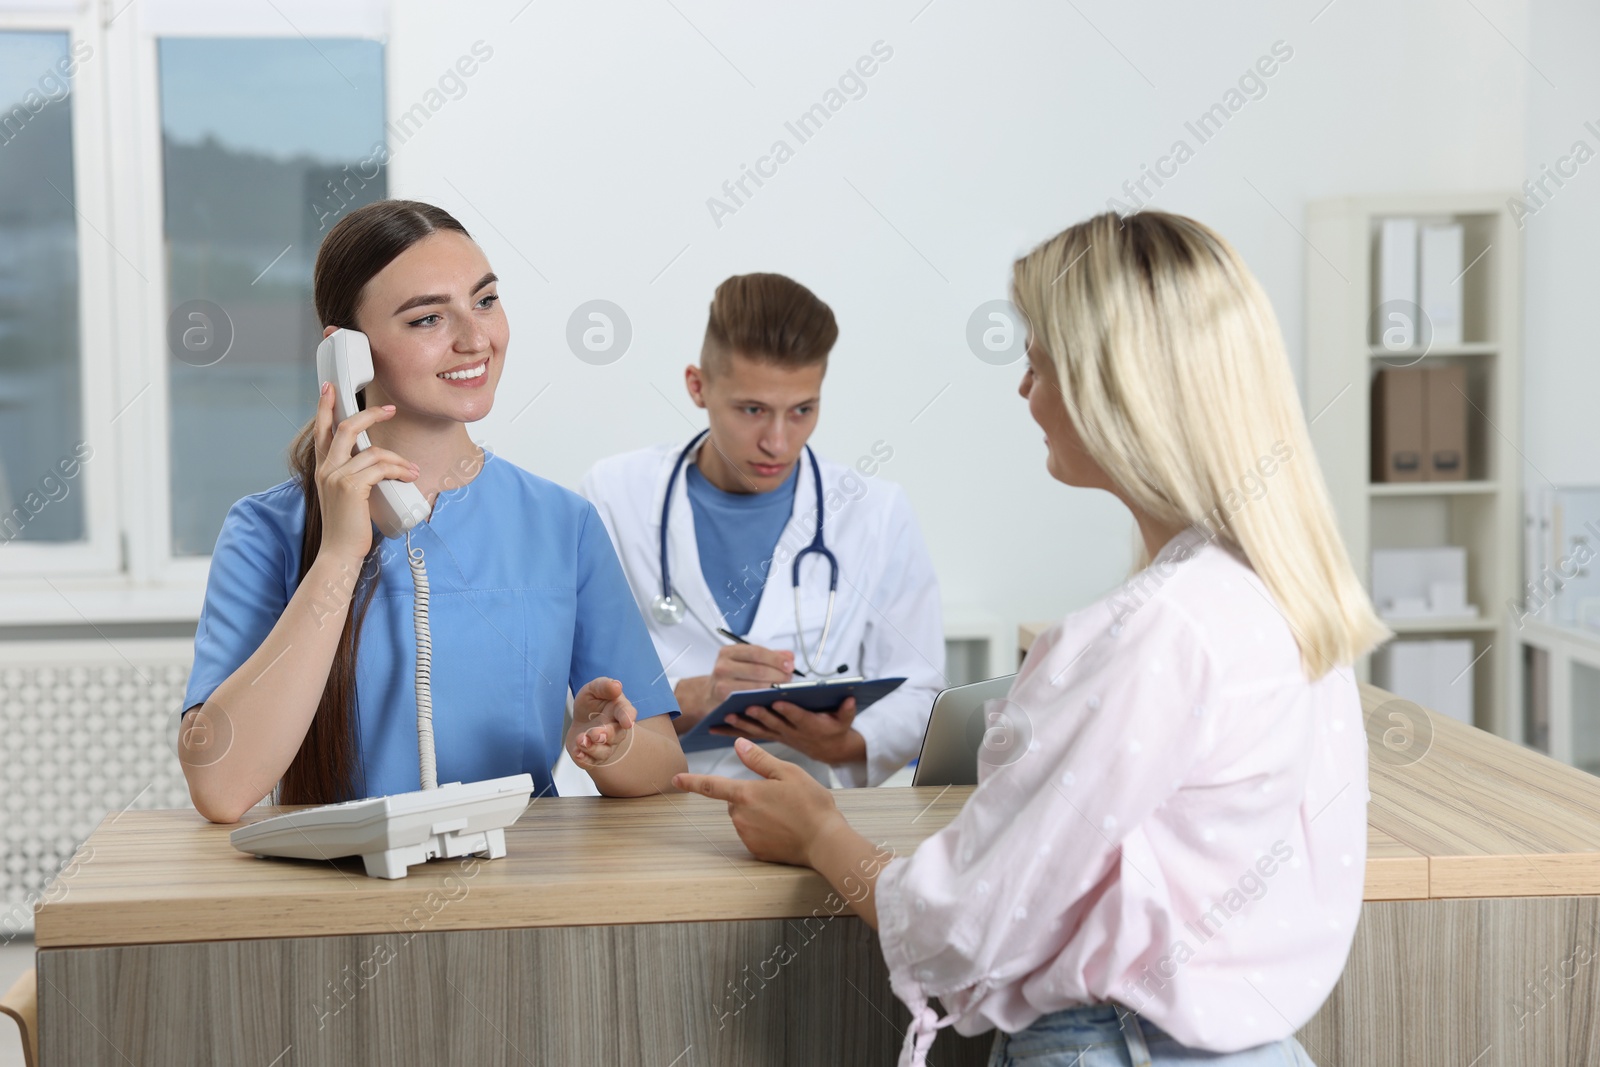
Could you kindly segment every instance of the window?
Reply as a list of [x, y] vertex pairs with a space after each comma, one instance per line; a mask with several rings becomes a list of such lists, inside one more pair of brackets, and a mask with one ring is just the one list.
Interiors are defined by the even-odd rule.
[[82, 470], [81, 352], [79, 330], [79, 268], [73, 149], [72, 86], [79, 61], [67, 32], [0, 32], [0, 255], [0, 545], [14, 541], [52, 543], [83, 541], [87, 535], [84, 497], [72, 484]]
[[382, 46], [370, 41], [293, 39], [201, 38], [162, 39], [158, 54], [164, 185], [164, 241], [168, 294], [167, 326], [172, 553], [209, 556], [226, 511], [235, 500], [285, 480], [287, 444], [314, 412], [317, 390], [313, 354], [322, 332], [312, 305], [311, 278], [316, 251], [327, 230], [350, 208], [385, 196], [385, 173], [376, 163], [384, 137]]
[[183, 0], [31, 0], [26, 7], [0, 0], [0, 587], [7, 623], [186, 620], [198, 613], [210, 550], [231, 503], [288, 478], [286, 448], [316, 406], [314, 351], [321, 334], [311, 300], [311, 268], [322, 237], [351, 208], [387, 195], [384, 69], [388, 10], [385, 0], [277, 0], [270, 4], [206, 4]]

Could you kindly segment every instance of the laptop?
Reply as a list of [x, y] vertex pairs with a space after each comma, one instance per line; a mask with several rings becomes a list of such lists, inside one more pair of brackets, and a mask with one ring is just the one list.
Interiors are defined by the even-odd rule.
[[938, 695], [932, 707], [913, 778], [913, 786], [975, 785], [977, 781], [978, 755], [988, 726], [984, 718], [984, 706], [988, 700], [1006, 697], [1016, 676], [1013, 674], [946, 689]]

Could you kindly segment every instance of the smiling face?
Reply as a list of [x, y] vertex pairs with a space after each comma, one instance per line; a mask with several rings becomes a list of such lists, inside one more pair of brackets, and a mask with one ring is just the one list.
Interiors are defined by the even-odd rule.
[[383, 268], [364, 287], [356, 315], [358, 329], [370, 339], [375, 377], [365, 394], [366, 407], [394, 403], [398, 415], [431, 418], [463, 423], [477, 421], [488, 415], [502, 370], [510, 330], [497, 294], [497, 280], [479, 246], [465, 235], [444, 229], [419, 240]]
[[686, 382], [692, 401], [707, 412], [711, 433], [697, 460], [703, 474], [714, 486], [728, 492], [759, 493], [772, 491], [785, 483], [816, 425], [819, 413], [821, 387], [826, 368], [825, 360], [792, 367], [734, 352], [721, 362], [714, 375], [692, 365], [686, 369]]
[[1067, 410], [1058, 382], [1058, 376], [1053, 362], [1037, 341], [1030, 340], [1027, 350], [1027, 365], [1018, 392], [1027, 401], [1030, 414], [1044, 432], [1047, 446], [1047, 471], [1057, 480], [1071, 486], [1114, 490], [1112, 484], [1099, 465], [1087, 452]]

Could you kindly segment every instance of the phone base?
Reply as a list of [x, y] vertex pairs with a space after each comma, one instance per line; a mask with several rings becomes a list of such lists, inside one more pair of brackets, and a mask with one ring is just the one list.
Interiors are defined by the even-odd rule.
[[409, 866], [421, 864], [436, 858], [453, 858], [480, 853], [487, 859], [502, 858], [506, 853], [503, 827], [474, 833], [437, 833], [425, 842], [362, 855], [362, 859], [367, 876], [388, 879], [398, 879], [407, 876]]

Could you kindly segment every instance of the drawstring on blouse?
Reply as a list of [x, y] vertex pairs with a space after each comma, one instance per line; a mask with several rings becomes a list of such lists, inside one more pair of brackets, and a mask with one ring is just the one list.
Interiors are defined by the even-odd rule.
[[[952, 1011], [941, 1018], [929, 1005], [926, 991], [919, 982], [908, 980], [900, 983], [891, 974], [891, 985], [899, 998], [910, 1010], [911, 1018], [897, 1067], [926, 1067], [928, 1053], [939, 1029], [950, 1025], [957, 1019], [957, 1012]], [[965, 993], [972, 1003], [980, 1002], [991, 990], [991, 983], [985, 980]]]

